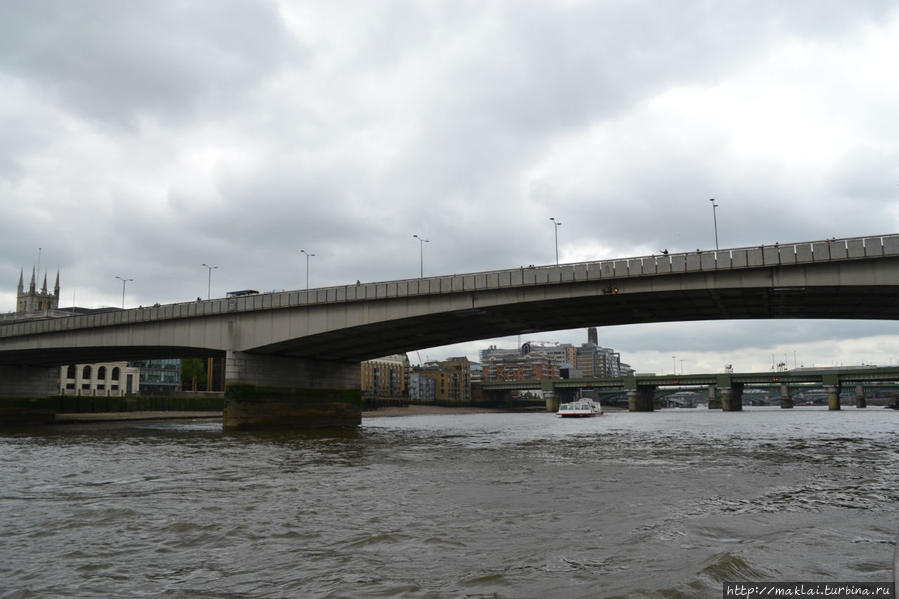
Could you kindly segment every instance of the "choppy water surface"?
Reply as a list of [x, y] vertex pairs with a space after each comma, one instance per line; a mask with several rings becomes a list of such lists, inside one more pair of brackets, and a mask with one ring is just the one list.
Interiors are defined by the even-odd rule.
[[700, 410], [670, 410], [648, 414], [611, 413], [591, 420], [562, 420], [548, 414], [440, 415], [366, 419], [356, 434], [224, 434], [218, 421], [76, 425], [0, 435], [0, 597], [720, 597], [722, 580], [890, 581], [899, 502], [899, 412], [877, 408], [838, 411], [750, 409], [741, 413]]

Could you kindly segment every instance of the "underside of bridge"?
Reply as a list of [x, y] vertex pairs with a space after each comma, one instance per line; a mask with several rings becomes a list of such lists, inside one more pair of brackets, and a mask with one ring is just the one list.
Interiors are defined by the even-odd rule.
[[253, 352], [337, 360], [362, 360], [390, 354], [455, 343], [517, 334], [588, 327], [644, 323], [711, 320], [769, 319], [859, 319], [888, 320], [899, 319], [899, 286], [871, 286], [867, 287], [829, 287], [692, 290], [645, 293], [604, 293], [597, 295], [489, 306], [378, 323], [310, 336], [257, 349]]
[[103, 362], [182, 358], [223, 358], [226, 352], [221, 350], [204, 348], [173, 346], [91, 346], [89, 347], [45, 348], [30, 350], [19, 350], [13, 354], [0, 352], [0, 364], [23, 364], [45, 366], [56, 366], [68, 364], [79, 364]]

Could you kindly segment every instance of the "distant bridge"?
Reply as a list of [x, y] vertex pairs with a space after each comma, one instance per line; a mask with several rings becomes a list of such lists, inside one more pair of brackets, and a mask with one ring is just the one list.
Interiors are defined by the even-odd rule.
[[226, 422], [227, 427], [301, 426], [307, 423], [337, 424], [358, 423], [360, 417], [359, 360], [445, 344], [523, 333], [595, 326], [672, 321], [790, 318], [896, 319], [899, 314], [899, 234], [628, 258], [351, 285], [174, 304], [99, 314], [0, 324], [0, 397], [44, 396], [57, 388], [50, 380], [52, 366], [69, 363], [173, 357], [226, 355]]
[[639, 375], [628, 377], [557, 379], [531, 379], [527, 380], [483, 382], [481, 388], [485, 395], [495, 399], [514, 391], [535, 391], [550, 392], [555, 396], [547, 403], [549, 407], [581, 390], [620, 391], [627, 392], [630, 411], [651, 411], [653, 407], [652, 399], [659, 387], [707, 387], [709, 391], [709, 407], [732, 411], [741, 410], [743, 391], [747, 385], [764, 386], [779, 385], [782, 407], [789, 408], [793, 406], [790, 391], [790, 385], [805, 384], [821, 384], [827, 392], [829, 409], [838, 410], [840, 389], [845, 386], [853, 386], [856, 391], [857, 407], [865, 407], [864, 386], [868, 384], [899, 381], [899, 367], [855, 369], [828, 369], [757, 373], [731, 373], [668, 375]]

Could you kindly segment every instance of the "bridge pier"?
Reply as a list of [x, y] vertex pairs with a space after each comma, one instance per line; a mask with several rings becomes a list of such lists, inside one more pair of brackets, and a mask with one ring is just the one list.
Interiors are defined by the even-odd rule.
[[342, 427], [355, 427], [361, 423], [362, 401], [360, 382], [360, 366], [358, 362], [343, 362], [306, 359], [228, 351], [226, 359], [226, 379], [223, 428], [227, 430], [273, 430]]
[[656, 386], [638, 386], [637, 389], [627, 390], [628, 404], [628, 410], [631, 412], [650, 412], [654, 409], [653, 404]]
[[561, 403], [571, 402], [576, 399], [578, 391], [577, 389], [570, 389], [557, 387], [553, 386], [551, 393], [545, 395], [546, 408], [547, 412], [558, 412]]
[[55, 421], [56, 407], [56, 398], [59, 394], [59, 367], [28, 366], [20, 365], [0, 365], [0, 426], [12, 426], [34, 424], [49, 424]]
[[856, 404], [856, 408], [866, 408], [866, 400], [864, 392], [864, 383], [858, 383], [855, 388]]
[[708, 409], [721, 409], [722, 405], [721, 400], [718, 393], [718, 386], [713, 384], [709, 385], [708, 392], [709, 399], [708, 400]]
[[732, 383], [730, 387], [722, 389], [722, 396], [721, 403], [723, 411], [742, 411], [743, 383]]
[[781, 409], [792, 409], [794, 406], [792, 398], [789, 391], [789, 384], [785, 383], [780, 384]]
[[840, 402], [840, 385], [825, 385], [825, 390], [827, 394], [828, 405], [828, 409], [832, 411], [839, 410], [841, 409]]

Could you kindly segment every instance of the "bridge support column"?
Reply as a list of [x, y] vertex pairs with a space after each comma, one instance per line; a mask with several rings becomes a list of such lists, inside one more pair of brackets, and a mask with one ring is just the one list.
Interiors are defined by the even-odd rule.
[[833, 411], [841, 409], [840, 404], [840, 385], [825, 385], [825, 390], [827, 394], [828, 406], [829, 410]]
[[864, 383], [858, 383], [855, 388], [856, 408], [866, 408], [866, 399], [864, 393]]
[[791, 409], [794, 407], [792, 399], [790, 395], [789, 388], [789, 384], [785, 383], [781, 383], [780, 387], [781, 409]]
[[18, 365], [0, 365], [0, 426], [11, 426], [41, 424], [49, 424], [55, 421], [57, 397], [60, 393], [59, 386], [59, 367], [22, 366]]
[[719, 396], [718, 389], [717, 385], [711, 384], [713, 385], [709, 385], [708, 392], [709, 399], [708, 400], [708, 409], [721, 409], [722, 405], [721, 400]]
[[722, 389], [722, 411], [742, 411], [743, 384], [739, 383], [732, 383], [730, 387]]
[[344, 362], [304, 359], [229, 351], [226, 358], [226, 380], [223, 428], [227, 430], [249, 430], [300, 429], [334, 427], [354, 427], [360, 425], [362, 408], [360, 364], [356, 362]]
[[628, 410], [631, 412], [648, 412], [653, 411], [653, 402], [656, 387], [652, 386], [638, 386], [636, 389], [627, 391], [628, 403]]

